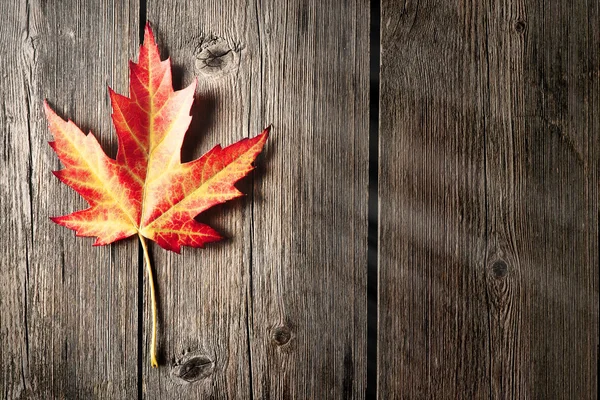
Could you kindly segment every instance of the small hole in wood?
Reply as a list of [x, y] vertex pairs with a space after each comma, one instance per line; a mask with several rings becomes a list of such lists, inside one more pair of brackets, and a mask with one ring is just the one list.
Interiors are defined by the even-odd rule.
[[526, 29], [526, 25], [525, 21], [521, 20], [519, 20], [515, 22], [514, 27], [515, 31], [520, 34], [524, 32]]
[[280, 326], [275, 328], [274, 328], [271, 335], [272, 340], [276, 345], [280, 346], [284, 345], [290, 341], [291, 337], [291, 330], [286, 326]]
[[504, 278], [508, 273], [508, 266], [505, 261], [501, 260], [497, 260], [491, 267], [493, 275], [497, 278]]

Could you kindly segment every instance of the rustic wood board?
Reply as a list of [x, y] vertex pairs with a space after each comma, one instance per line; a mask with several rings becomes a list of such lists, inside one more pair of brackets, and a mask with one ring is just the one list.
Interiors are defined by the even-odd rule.
[[111, 127], [107, 84], [120, 91], [126, 91], [128, 86], [127, 60], [133, 57], [138, 47], [138, 1], [132, 1], [116, 9], [111, 2], [90, 2], [66, 1], [58, 3], [29, 1], [25, 2], [4, 2], [3, 23], [1, 28], [2, 62], [0, 131], [3, 151], [2, 198], [2, 231], [0, 267], [2, 271], [0, 333], [1, 350], [0, 391], [2, 398], [132, 398], [137, 396], [138, 332], [138, 244], [132, 240], [109, 247], [92, 248], [93, 239], [75, 238], [74, 233], [52, 223], [48, 216], [60, 215], [84, 208], [85, 204], [76, 194], [53, 177], [51, 171], [60, 169], [59, 160], [47, 144], [51, 139], [42, 109], [44, 97], [64, 117], [73, 119], [85, 131], [92, 129], [105, 149], [115, 155], [116, 140]]
[[[517, 343], [504, 342], [504, 348], [519, 348], [513, 353], [522, 357], [513, 362], [523, 375], [507, 393], [516, 396], [534, 394], [540, 398], [597, 398], [599, 327], [598, 315], [599, 245], [599, 211], [598, 182], [600, 167], [600, 4], [596, 2], [556, 2], [542, 3], [527, 0], [513, 28], [524, 36], [522, 84], [524, 88], [521, 106], [524, 111], [523, 132], [513, 138], [514, 151], [506, 153], [507, 165], [514, 156], [514, 192], [522, 197], [516, 205], [513, 217], [516, 233], [514, 241], [521, 264], [521, 299], [522, 315], [514, 314], [513, 320], [520, 319], [524, 329]], [[506, 83], [498, 80], [497, 92]], [[529, 390], [520, 392], [519, 383]]]
[[360, 397], [364, 393], [366, 356], [366, 232], [368, 113], [368, 4], [351, 3], [344, 9], [335, 2], [303, 3], [252, 2], [149, 2], [147, 11], [165, 55], [169, 55], [179, 69], [182, 86], [198, 76], [199, 105], [194, 114], [196, 134], [184, 153], [197, 156], [217, 143], [227, 144], [256, 133], [272, 122], [273, 131], [256, 172], [239, 187], [249, 195], [202, 217], [231, 238], [202, 250], [186, 249], [177, 257], [156, 248], [153, 252], [161, 301], [161, 344], [165, 366], [156, 371], [146, 366], [143, 378], [144, 395], [149, 398], [278, 398]]
[[9, 17], [0, 26], [0, 102], [0, 140], [2, 147], [0, 166], [3, 172], [0, 176], [0, 223], [0, 344], [0, 385], [0, 397], [5, 398], [16, 398], [25, 393], [27, 381], [25, 371], [29, 369], [28, 361], [29, 349], [28, 331], [25, 321], [27, 317], [26, 310], [27, 305], [29, 267], [28, 252], [32, 245], [31, 232], [31, 195], [28, 136], [28, 105], [23, 71], [19, 68], [22, 42], [21, 34], [25, 8], [13, 2], [7, 9]]
[[335, 0], [313, 1], [292, 2], [260, 1], [257, 11], [261, 78], [253, 84], [262, 95], [252, 102], [257, 119], [274, 123], [274, 134], [266, 156], [266, 169], [256, 176], [252, 250], [252, 285], [249, 292], [252, 313], [251, 337], [254, 397], [275, 399], [364, 398], [366, 379], [366, 305], [368, 165], [369, 25], [369, 3], [362, 0], [340, 2]]
[[382, 4], [380, 159], [378, 389], [380, 398], [592, 398], [597, 395], [598, 297], [598, 149], [599, 143], [598, 4], [543, 3], [526, 0], [497, 2], [387, 1]]

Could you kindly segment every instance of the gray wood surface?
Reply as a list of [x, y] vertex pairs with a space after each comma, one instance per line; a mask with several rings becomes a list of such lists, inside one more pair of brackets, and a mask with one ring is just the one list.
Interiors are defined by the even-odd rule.
[[254, 397], [258, 399], [364, 398], [366, 378], [366, 298], [368, 165], [368, 139], [369, 3], [363, 0], [341, 2], [336, 0], [314, 1], [299, 2], [261, 1], [258, 8], [258, 39], [262, 79], [254, 84], [261, 96], [252, 102], [258, 120], [273, 121], [274, 133], [267, 155], [267, 169], [256, 178], [252, 251], [252, 285], [250, 289], [252, 316], [251, 346], [252, 354]]
[[61, 215], [86, 207], [78, 195], [57, 180], [50, 171], [61, 168], [58, 159], [47, 143], [51, 138], [41, 106], [44, 98], [63, 116], [73, 119], [84, 131], [93, 130], [106, 150], [115, 155], [116, 143], [111, 124], [107, 84], [119, 91], [128, 90], [127, 60], [136, 55], [138, 41], [137, 0], [115, 10], [109, 2], [2, 2], [1, 45], [0, 114], [2, 213], [0, 249], [0, 344], [0, 397], [9, 399], [98, 398], [132, 398], [137, 395], [138, 325], [137, 307], [138, 269], [138, 244], [134, 241], [123, 242], [110, 247], [92, 248], [93, 239], [76, 238], [73, 232], [56, 225], [49, 220], [50, 216]]
[[[1, 2], [0, 45], [0, 399], [151, 399], [312, 399], [363, 398], [367, 379], [367, 262], [369, 1], [349, 1], [131, 1], [127, 3], [29, 0]], [[490, 1], [388, 0], [381, 3], [381, 84], [380, 88], [377, 382], [378, 398], [597, 398], [599, 240], [598, 187], [600, 131], [600, 35], [598, 2], [513, 0]], [[132, 238], [106, 247], [92, 247], [93, 239], [79, 238], [48, 219], [86, 207], [84, 201], [50, 173], [61, 165], [47, 143], [51, 139], [42, 110], [43, 99], [85, 131], [92, 130], [112, 157], [117, 149], [106, 86], [128, 93], [128, 60], [137, 58], [141, 18], [151, 20], [163, 57], [171, 56], [176, 90], [199, 78], [192, 126], [181, 153], [184, 160], [194, 159], [218, 143], [225, 145], [256, 134], [272, 122], [271, 136], [254, 172], [237, 186], [248, 195], [199, 216], [228, 238], [203, 249], [184, 248], [180, 256], [150, 244], [159, 302], [159, 369], [149, 368], [150, 299], [138, 241]]]
[[503, 1], [384, 1], [382, 7], [380, 158], [378, 388], [379, 398], [597, 398], [598, 314], [598, 204], [599, 88], [598, 3], [507, 0]]

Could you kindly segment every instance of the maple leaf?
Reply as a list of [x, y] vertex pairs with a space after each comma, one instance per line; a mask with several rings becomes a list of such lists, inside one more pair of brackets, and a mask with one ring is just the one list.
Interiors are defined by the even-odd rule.
[[252, 163], [261, 151], [268, 137], [269, 127], [255, 138], [247, 138], [225, 148], [218, 145], [200, 158], [187, 163], [181, 163], [180, 156], [182, 142], [191, 120], [190, 111], [194, 98], [196, 80], [185, 89], [174, 91], [172, 87], [170, 58], [162, 61], [151, 29], [147, 23], [137, 65], [130, 61], [130, 77], [129, 98], [109, 90], [113, 111], [112, 116], [118, 138], [118, 149], [116, 160], [107, 156], [92, 133], [86, 135], [71, 121], [62, 120], [44, 101], [45, 112], [54, 141], [50, 142], [65, 168], [54, 173], [61, 181], [74, 189], [89, 203], [89, 208], [63, 216], [51, 218], [54, 222], [76, 231], [77, 236], [97, 237], [94, 245], [105, 245], [137, 234], [143, 246], [151, 288], [153, 315], [152, 365], [157, 366], [155, 355], [156, 315], [154, 287], [145, 238], [156, 242], [165, 249], [178, 252], [182, 246], [199, 247], [222, 238], [214, 229], [194, 219], [198, 214], [211, 207], [242, 195], [233, 185], [253, 169]]

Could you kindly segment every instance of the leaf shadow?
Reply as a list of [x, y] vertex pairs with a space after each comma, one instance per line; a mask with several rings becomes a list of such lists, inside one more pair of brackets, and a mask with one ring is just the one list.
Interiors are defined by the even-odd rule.
[[[268, 175], [267, 167], [278, 152], [277, 132], [274, 133], [275, 127], [270, 123], [270, 135], [261, 153], [257, 157], [253, 164], [255, 167], [248, 177], [240, 181], [236, 186], [244, 193], [252, 193], [252, 199], [255, 204], [261, 202], [263, 199], [262, 192], [259, 190]], [[246, 184], [248, 182], [247, 186], [241, 186]]]
[[[192, 118], [183, 140], [180, 154], [182, 163], [189, 162], [201, 156], [199, 153], [200, 145], [202, 138], [206, 137], [211, 128], [213, 128], [216, 109], [216, 97], [212, 94], [207, 92], [200, 95], [197, 92], [194, 96], [194, 101], [190, 110], [190, 114]], [[183, 66], [171, 64], [172, 76], [172, 84], [175, 91], [180, 90], [184, 87], [183, 82], [186, 74]]]
[[203, 138], [207, 137], [209, 132], [213, 126], [216, 107], [216, 100], [213, 94], [209, 93], [201, 95], [196, 95], [195, 99], [190, 111], [192, 119], [183, 141], [181, 148], [181, 162], [183, 163], [191, 161], [201, 156], [199, 153], [200, 145]]
[[230, 216], [235, 214], [240, 208], [245, 209], [248, 207], [245, 203], [247, 196], [243, 196], [243, 197], [220, 204], [215, 205], [199, 214], [194, 219], [198, 222], [209, 226], [216, 230], [223, 238], [219, 241], [208, 243], [207, 246], [214, 247], [221, 247], [229, 244], [235, 234], [231, 231], [231, 227], [227, 228], [227, 225], [225, 221], [225, 216]]
[[235, 183], [235, 187], [244, 194], [240, 197], [211, 207], [198, 215], [194, 219], [198, 222], [211, 226], [224, 238], [217, 242], [207, 244], [212, 247], [226, 245], [230, 242], [235, 234], [225, 228], [223, 216], [235, 214], [237, 210], [242, 209], [244, 213], [252, 213], [251, 204], [261, 203], [262, 198], [260, 190], [260, 184], [266, 176], [266, 166], [267, 162], [272, 156], [272, 151], [266, 147], [264, 151], [259, 155], [254, 163], [256, 168], [242, 179]]

